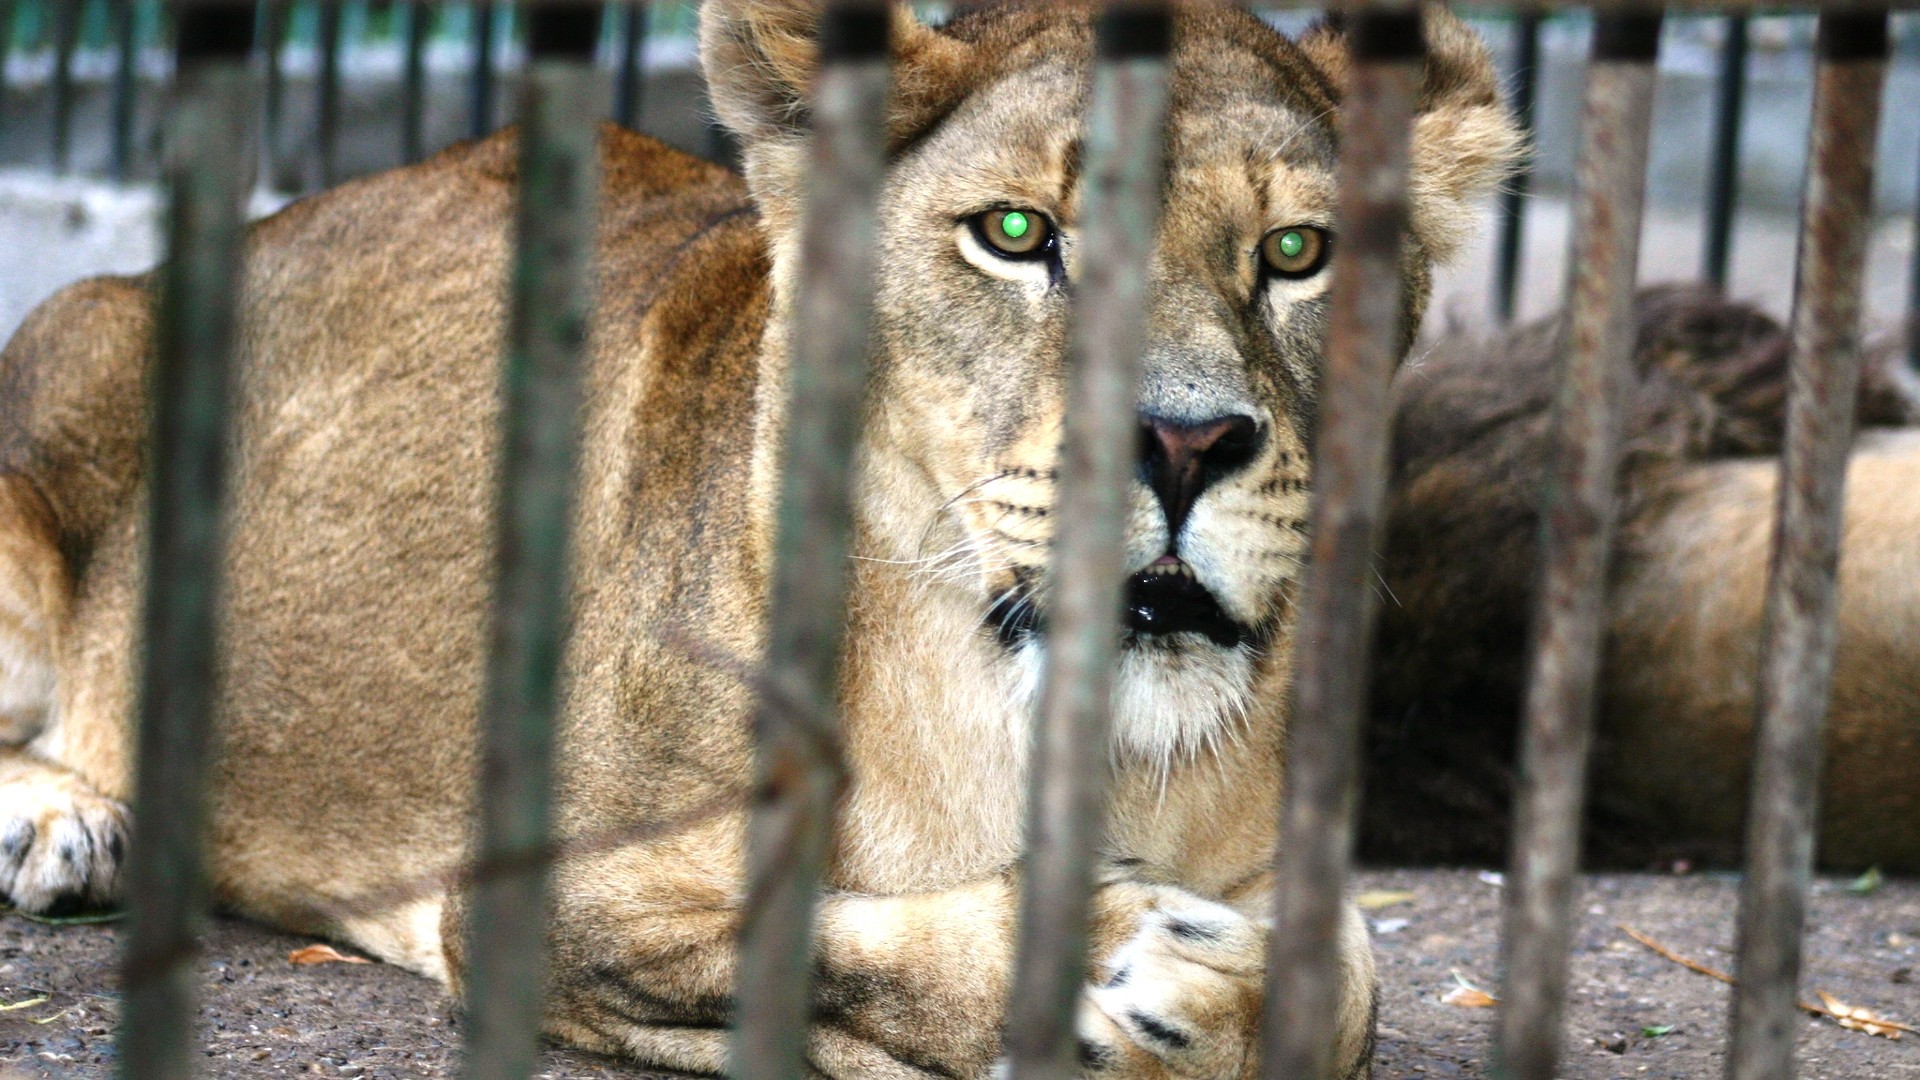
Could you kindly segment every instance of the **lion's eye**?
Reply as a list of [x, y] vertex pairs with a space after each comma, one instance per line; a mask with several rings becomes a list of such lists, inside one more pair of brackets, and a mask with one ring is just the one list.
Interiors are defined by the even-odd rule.
[[975, 216], [972, 220], [974, 230], [982, 243], [997, 254], [1010, 259], [1036, 258], [1047, 252], [1053, 237], [1053, 227], [1044, 215], [1028, 210], [1006, 209], [989, 211]]
[[1271, 231], [1262, 240], [1260, 248], [1263, 263], [1266, 271], [1276, 276], [1291, 279], [1302, 279], [1316, 274], [1324, 265], [1331, 248], [1331, 239], [1324, 230], [1311, 226], [1299, 225], [1285, 227]]

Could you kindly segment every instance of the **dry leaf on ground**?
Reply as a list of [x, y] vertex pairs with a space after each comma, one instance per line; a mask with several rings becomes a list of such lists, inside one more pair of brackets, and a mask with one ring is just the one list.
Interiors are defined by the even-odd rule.
[[1411, 902], [1416, 898], [1412, 891], [1390, 891], [1384, 890], [1363, 892], [1354, 897], [1356, 905], [1363, 910], [1371, 911]]
[[1901, 1026], [1887, 1022], [1889, 1018], [1879, 1016], [1864, 1008], [1846, 1005], [1823, 991], [1815, 991], [1827, 1010], [1838, 1022], [1841, 1027], [1887, 1038], [1891, 1040], [1898, 1040], [1901, 1036]]
[[366, 958], [346, 955], [339, 952], [330, 945], [322, 943], [311, 945], [288, 953], [289, 962], [296, 965], [312, 965], [330, 963], [366, 964], [372, 962]]
[[1498, 999], [1489, 993], [1475, 986], [1456, 970], [1451, 973], [1458, 985], [1441, 998], [1442, 1003], [1465, 1008], [1488, 1008], [1498, 1004]]

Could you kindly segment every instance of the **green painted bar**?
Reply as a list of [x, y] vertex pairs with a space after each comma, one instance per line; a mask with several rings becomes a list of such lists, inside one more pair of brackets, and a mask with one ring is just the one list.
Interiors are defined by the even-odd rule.
[[582, 382], [590, 317], [598, 183], [596, 126], [606, 109], [604, 78], [591, 64], [600, 17], [599, 4], [549, 2], [529, 13], [530, 56], [521, 90], [520, 180], [510, 319], [504, 368], [495, 590], [478, 781], [481, 837], [469, 907], [466, 989], [468, 1037], [463, 1074], [471, 1080], [523, 1080], [536, 1062], [546, 964], [550, 806], [560, 666], [566, 638], [570, 597], [567, 570]]
[[125, 1001], [119, 1045], [120, 1075], [128, 1080], [186, 1080], [201, 1052], [194, 1032], [197, 937], [207, 901], [203, 848], [207, 817], [206, 783], [216, 688], [224, 462], [241, 256], [243, 190], [254, 78], [246, 65], [254, 27], [251, 4], [225, 3], [192, 5], [178, 13], [178, 76], [170, 130], [168, 257], [162, 276], [153, 383], [151, 498], [133, 832], [124, 890], [132, 901], [123, 975]]

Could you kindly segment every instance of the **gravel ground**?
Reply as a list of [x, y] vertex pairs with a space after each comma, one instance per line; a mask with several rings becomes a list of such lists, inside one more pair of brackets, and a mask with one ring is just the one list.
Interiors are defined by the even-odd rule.
[[[380, 1078], [451, 1077], [457, 1061], [458, 1025], [438, 985], [382, 964], [293, 966], [286, 954], [309, 943], [234, 920], [221, 920], [206, 941], [202, 988], [206, 1075], [217, 1078], [304, 1075]], [[1629, 924], [1685, 955], [1715, 968], [1728, 969], [1738, 881], [1727, 875], [1678, 876], [1610, 875], [1588, 879], [1575, 955], [1563, 1077], [1574, 1080], [1721, 1076], [1727, 988], [1659, 957], [1620, 934], [1615, 924]], [[1495, 991], [1500, 887], [1472, 870], [1366, 872], [1357, 885], [1362, 891], [1411, 891], [1412, 899], [1373, 912], [1385, 996], [1377, 1078], [1483, 1076], [1493, 1010], [1443, 1004], [1457, 978]], [[28, 1077], [106, 1078], [113, 1068], [112, 1031], [119, 1008], [114, 975], [115, 926], [44, 926], [13, 915], [0, 922], [0, 1064]], [[1920, 882], [1889, 882], [1868, 898], [1848, 894], [1842, 881], [1819, 882], [1812, 907], [1804, 995], [1823, 989], [1841, 1000], [1907, 1022], [1920, 1021]], [[1809, 1018], [1800, 1040], [1800, 1075], [1811, 1080], [1920, 1080], [1920, 1040], [1889, 1041]], [[559, 1078], [646, 1075], [595, 1055], [548, 1050], [540, 1076]]]

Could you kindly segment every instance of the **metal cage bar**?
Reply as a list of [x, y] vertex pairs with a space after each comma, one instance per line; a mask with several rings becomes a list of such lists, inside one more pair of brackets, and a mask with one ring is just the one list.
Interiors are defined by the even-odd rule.
[[649, 5], [645, 0], [628, 0], [619, 9], [620, 34], [617, 49], [617, 75], [614, 105], [614, 119], [620, 126], [638, 131], [644, 92], [643, 56], [648, 29]]
[[415, 0], [407, 5], [403, 42], [401, 161], [408, 164], [419, 161], [423, 156], [426, 82], [426, 47], [433, 25], [435, 8], [425, 0]]
[[54, 67], [51, 86], [52, 97], [51, 152], [54, 171], [63, 175], [71, 166], [72, 126], [75, 92], [73, 66], [87, 0], [61, 0], [52, 5], [52, 23], [54, 38]]
[[154, 367], [149, 519], [133, 828], [123, 894], [132, 900], [123, 974], [125, 1004], [118, 1072], [128, 1080], [186, 1080], [200, 1054], [194, 1046], [197, 939], [207, 900], [203, 851], [218, 661], [218, 629], [229, 389], [237, 337], [247, 140], [253, 79], [248, 64], [255, 21], [250, 3], [202, 0], [178, 11], [176, 35], [177, 70], [168, 163], [168, 253], [160, 288]]
[[1573, 243], [1568, 262], [1568, 327], [1554, 411], [1553, 456], [1543, 500], [1542, 573], [1535, 600], [1515, 828], [1502, 934], [1504, 986], [1498, 1028], [1495, 1075], [1520, 1080], [1550, 1080], [1559, 1054], [1578, 867], [1580, 819], [1601, 657], [1605, 588], [1617, 515], [1615, 492], [1622, 418], [1633, 383], [1633, 295], [1647, 168], [1661, 16], [1605, 15], [1596, 23], [1583, 105]]
[[316, 44], [319, 61], [316, 83], [317, 98], [315, 148], [319, 186], [330, 187], [337, 181], [337, 159], [340, 113], [340, 55], [343, 26], [343, 0], [322, 0], [318, 5]]
[[569, 619], [568, 562], [581, 394], [591, 312], [598, 194], [597, 123], [605, 109], [603, 79], [593, 63], [603, 10], [594, 0], [545, 0], [527, 12], [528, 63], [521, 86], [518, 191], [508, 336], [503, 370], [495, 581], [485, 703], [481, 723], [480, 844], [470, 901], [466, 962], [468, 1037], [464, 1074], [470, 1080], [523, 1080], [535, 1064], [544, 988], [552, 774], [561, 664]]
[[1812, 869], [1819, 777], [1836, 639], [1837, 575], [1847, 459], [1851, 445], [1859, 371], [1862, 283], [1871, 219], [1874, 153], [1888, 50], [1886, 12], [1820, 16], [1813, 116], [1790, 341], [1786, 432], [1765, 623], [1747, 837], [1747, 870], [1742, 891], [1728, 1076], [1735, 1080], [1789, 1080], [1799, 1020], [1796, 1005], [1806, 904]]
[[[1501, 324], [1511, 323], [1517, 309], [1517, 288], [1525, 231], [1525, 214], [1533, 168], [1531, 162], [1522, 162], [1501, 192], [1499, 202], [1499, 229], [1496, 252], [1495, 291], [1495, 316]], [[1515, 35], [1511, 106], [1516, 120], [1526, 138], [1531, 141], [1535, 125], [1541, 19], [1537, 11], [1529, 10], [1515, 16], [1513, 31]]]
[[845, 777], [838, 750], [837, 685], [845, 606], [845, 569], [851, 542], [851, 466], [865, 392], [879, 194], [886, 148], [885, 110], [890, 74], [887, 0], [835, 0], [820, 13], [819, 64], [811, 99], [810, 184], [805, 198], [788, 346], [787, 404], [767, 647], [753, 723], [757, 747], [755, 787], [748, 831], [748, 895], [741, 925], [730, 1075], [740, 1080], [786, 1080], [801, 1075], [810, 998], [812, 923], [833, 830], [834, 812]]
[[1716, 288], [1724, 289], [1726, 285], [1738, 196], [1739, 154], [1744, 118], [1749, 46], [1749, 22], [1746, 13], [1734, 13], [1723, 21], [1725, 36], [1716, 83], [1713, 140], [1708, 179], [1703, 277]]
[[1271, 932], [1261, 1073], [1272, 1080], [1320, 1080], [1330, 1075], [1338, 976], [1337, 949], [1351, 852], [1374, 599], [1371, 574], [1385, 499], [1390, 377], [1407, 343], [1400, 277], [1408, 209], [1409, 132], [1423, 76], [1424, 42], [1418, 10], [1362, 9], [1349, 18], [1352, 65], [1341, 110], [1336, 222], [1342, 256], [1332, 264], [1322, 396], [1315, 440], [1309, 564], [1297, 610], [1294, 706], [1290, 721], [1286, 787], [1275, 864], [1275, 924]]
[[476, 0], [470, 8], [472, 55], [469, 88], [469, 138], [482, 139], [494, 129], [496, 83], [495, 50], [496, 9], [491, 0]]
[[138, 32], [139, 23], [136, 0], [110, 0], [116, 49], [116, 62], [112, 85], [110, 169], [115, 182], [124, 183], [130, 178], [134, 148], [134, 130], [136, 119], [137, 68], [139, 47]]
[[1111, 720], [1111, 691], [1118, 655], [1126, 564], [1125, 531], [1139, 426], [1135, 411], [1150, 305], [1150, 267], [1160, 209], [1172, 18], [1164, 5], [1149, 3], [1111, 6], [1100, 15], [1084, 150], [1081, 278], [1076, 284], [1068, 359], [1064, 443], [1059, 461], [1051, 559], [1053, 603], [1045, 632], [1045, 677], [1035, 718], [1018, 950], [1006, 1025], [1006, 1054], [1016, 1080], [1070, 1080], [1082, 1074], [1075, 1023], [1087, 961], [1088, 910], [1104, 828]]

